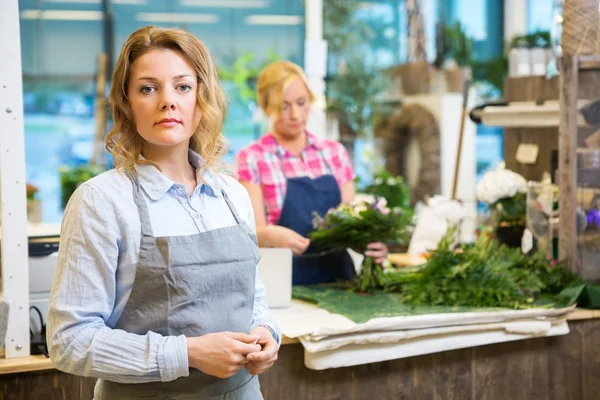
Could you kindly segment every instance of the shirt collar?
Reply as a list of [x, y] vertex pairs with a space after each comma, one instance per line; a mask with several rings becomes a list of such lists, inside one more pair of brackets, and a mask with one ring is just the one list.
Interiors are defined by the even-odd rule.
[[[280, 145], [279, 144], [273, 134], [269, 132], [260, 139], [260, 143], [266, 152], [275, 153], [279, 153], [280, 155], [284, 155], [288, 153], [287, 150]], [[314, 135], [307, 130], [305, 130], [306, 135], [307, 139], [307, 144], [305, 149], [309, 148], [313, 148], [317, 150], [322, 150], [322, 144], [320, 140]]]
[[[159, 171], [154, 165], [148, 164], [135, 164], [135, 168], [137, 173], [140, 185], [150, 198], [154, 201], [161, 199], [171, 188], [175, 188], [179, 185]], [[198, 182], [205, 181], [197, 186], [194, 192], [203, 192], [214, 197], [222, 197], [221, 185], [223, 181], [216, 173], [207, 169], [202, 170], [203, 160], [201, 156], [189, 148], [188, 153], [188, 159], [191, 165], [196, 168], [196, 178]], [[141, 155], [140, 159], [145, 159]], [[202, 178], [200, 180], [200, 173]]]

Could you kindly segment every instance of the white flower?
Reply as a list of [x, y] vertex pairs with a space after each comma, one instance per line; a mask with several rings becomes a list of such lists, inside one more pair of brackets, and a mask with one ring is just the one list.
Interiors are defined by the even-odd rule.
[[373, 204], [376, 201], [374, 196], [369, 194], [363, 193], [357, 193], [355, 196], [354, 200], [351, 205], [357, 206], [363, 203]]
[[360, 217], [360, 213], [367, 210], [367, 206], [363, 204], [359, 205], [354, 208], [354, 214], [356, 217]]
[[459, 202], [440, 195], [437, 195], [429, 199], [428, 204], [434, 212], [436, 214], [441, 217], [445, 218], [450, 225], [454, 225], [459, 223], [464, 219], [466, 215], [466, 211], [463, 205]]
[[380, 185], [384, 182], [383, 181], [381, 177], [377, 177], [376, 179], [375, 177], [374, 184], [376, 185]]
[[487, 172], [477, 186], [476, 191], [477, 200], [490, 204], [492, 204], [503, 198], [509, 198], [514, 196], [518, 193], [525, 193], [527, 190], [527, 182], [524, 177], [512, 171], [505, 169], [503, 162], [495, 170]]
[[388, 178], [386, 182], [387, 184], [387, 185], [391, 186], [396, 185], [397, 182], [395, 178], [391, 177], [389, 178]]

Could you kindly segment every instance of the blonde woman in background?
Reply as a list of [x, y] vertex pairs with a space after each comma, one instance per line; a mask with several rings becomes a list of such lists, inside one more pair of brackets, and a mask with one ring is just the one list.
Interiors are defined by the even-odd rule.
[[[317, 253], [306, 236], [312, 229], [313, 211], [323, 215], [331, 208], [337, 207], [341, 202], [352, 202], [354, 198], [354, 173], [347, 151], [339, 142], [319, 139], [305, 129], [311, 106], [315, 99], [302, 69], [294, 63], [287, 61], [278, 61], [268, 66], [260, 75], [257, 82], [258, 103], [270, 121], [270, 131], [258, 140], [240, 151], [236, 158], [237, 175], [243, 186], [248, 190], [255, 214], [258, 240], [261, 247], [277, 247], [290, 248], [295, 255], [293, 265], [293, 284], [312, 284], [353, 278], [355, 274], [353, 261], [347, 251], [339, 252], [326, 251]], [[387, 255], [387, 247], [381, 243], [372, 243], [365, 254], [376, 258], [377, 262], [383, 262]]]
[[114, 71], [110, 94], [115, 128], [107, 136], [107, 149], [114, 155], [116, 167], [82, 184], [70, 199], [63, 219], [58, 263], [50, 301], [47, 338], [53, 365], [65, 372], [99, 378], [95, 395], [96, 400], [142, 399], [262, 399], [257, 375], [269, 369], [276, 360], [280, 333], [269, 319], [267, 306], [262, 299], [264, 288], [257, 273], [258, 252], [252, 206], [246, 191], [236, 180], [220, 172], [220, 158], [225, 147], [221, 130], [226, 109], [217, 73], [207, 49], [196, 37], [182, 30], [145, 27], [135, 32], [126, 40]]

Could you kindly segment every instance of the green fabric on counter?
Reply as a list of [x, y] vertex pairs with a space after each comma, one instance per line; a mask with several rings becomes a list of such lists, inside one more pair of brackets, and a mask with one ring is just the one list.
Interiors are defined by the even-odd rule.
[[[450, 306], [426, 306], [412, 307], [402, 302], [399, 294], [395, 293], [377, 292], [369, 294], [363, 294], [324, 285], [314, 286], [293, 286], [293, 298], [299, 300], [310, 302], [332, 313], [341, 314], [357, 323], [362, 323], [374, 318], [450, 313], [469, 312], [478, 311], [478, 312], [506, 310], [506, 308], [485, 308]], [[600, 307], [600, 287], [586, 283], [563, 290], [558, 296], [544, 297], [535, 302], [531, 307], [556, 308], [566, 307], [577, 303], [579, 307], [592, 309]]]
[[578, 307], [590, 309], [600, 309], [600, 286], [591, 284], [583, 284], [578, 286], [566, 289], [562, 293], [561, 291], [561, 296], [567, 294], [571, 294], [571, 301], [574, 295], [576, 296], [576, 300]]
[[399, 294], [394, 293], [378, 292], [367, 294], [362, 294], [346, 290], [328, 287], [324, 285], [315, 286], [293, 286], [293, 298], [313, 303], [330, 312], [343, 315], [357, 323], [362, 323], [374, 318], [433, 314], [478, 311], [494, 311], [503, 310], [500, 308], [481, 308], [438, 306], [426, 306], [412, 307], [403, 303]]

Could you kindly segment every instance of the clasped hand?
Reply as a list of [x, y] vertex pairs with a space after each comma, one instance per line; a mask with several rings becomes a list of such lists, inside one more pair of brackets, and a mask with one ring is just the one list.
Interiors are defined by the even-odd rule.
[[265, 327], [256, 327], [248, 334], [236, 332], [223, 332], [208, 334], [199, 337], [187, 338], [188, 358], [188, 365], [207, 374], [221, 378], [228, 378], [236, 374], [240, 369], [245, 367], [251, 375], [257, 375], [267, 371], [274, 363], [277, 358], [278, 344]]

